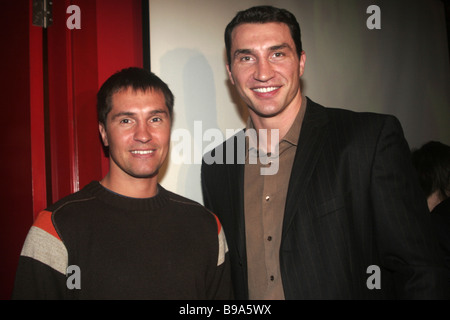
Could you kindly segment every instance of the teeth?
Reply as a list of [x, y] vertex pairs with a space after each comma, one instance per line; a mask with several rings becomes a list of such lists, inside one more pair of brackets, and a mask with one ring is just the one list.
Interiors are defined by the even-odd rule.
[[142, 155], [149, 154], [155, 152], [152, 150], [148, 150], [142, 151], [134, 150], [136, 151], [131, 151], [132, 154], [138, 154]]
[[264, 88], [256, 88], [252, 90], [260, 93], [265, 93], [273, 91], [279, 88], [280, 87], [268, 87]]

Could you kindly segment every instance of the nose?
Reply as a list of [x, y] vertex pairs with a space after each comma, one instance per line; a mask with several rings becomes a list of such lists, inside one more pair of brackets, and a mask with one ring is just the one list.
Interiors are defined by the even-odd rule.
[[261, 82], [265, 82], [273, 78], [274, 74], [274, 71], [272, 66], [270, 62], [265, 59], [259, 59], [255, 67], [254, 79]]
[[135, 126], [134, 139], [136, 141], [138, 141], [144, 143], [150, 142], [152, 139], [152, 135], [151, 130], [148, 124], [144, 122], [140, 122]]

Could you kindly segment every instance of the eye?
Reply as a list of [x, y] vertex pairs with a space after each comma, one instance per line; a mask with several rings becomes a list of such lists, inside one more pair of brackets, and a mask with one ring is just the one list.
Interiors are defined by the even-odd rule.
[[154, 123], [157, 122], [161, 122], [162, 120], [162, 118], [158, 117], [153, 117], [155, 118], [151, 118], [150, 122]]
[[275, 52], [273, 55], [273, 57], [278, 58], [285, 56], [286, 55], [282, 52]]
[[129, 119], [123, 119], [119, 122], [122, 124], [127, 124], [131, 123], [131, 120]]
[[244, 56], [240, 58], [240, 61], [245, 62], [251, 61], [252, 58], [249, 56]]

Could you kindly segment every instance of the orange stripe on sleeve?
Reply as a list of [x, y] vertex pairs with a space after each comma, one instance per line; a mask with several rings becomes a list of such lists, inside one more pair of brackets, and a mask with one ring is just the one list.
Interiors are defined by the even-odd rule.
[[54, 226], [51, 218], [52, 212], [43, 210], [45, 211], [40, 212], [33, 224], [34, 226], [39, 228], [45, 231], [53, 236], [58, 239], [61, 240]]
[[218, 234], [220, 234], [221, 229], [221, 225], [220, 221], [216, 215], [214, 214], [213, 214], [216, 220], [216, 221], [218, 228]]

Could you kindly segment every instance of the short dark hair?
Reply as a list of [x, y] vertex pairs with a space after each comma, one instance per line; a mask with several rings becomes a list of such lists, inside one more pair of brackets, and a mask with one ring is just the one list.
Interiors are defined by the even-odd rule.
[[110, 76], [103, 84], [97, 94], [97, 105], [98, 121], [106, 127], [106, 119], [108, 114], [112, 108], [112, 96], [116, 93], [126, 89], [131, 88], [135, 91], [160, 90], [163, 94], [165, 98], [165, 103], [168, 109], [170, 118], [172, 119], [174, 100], [173, 94], [165, 82], [163, 82], [160, 78], [150, 71], [136, 67], [132, 67], [123, 69]]
[[436, 191], [439, 191], [442, 198], [448, 198], [447, 193], [450, 192], [450, 146], [437, 141], [430, 141], [418, 149], [412, 150], [412, 161], [417, 171], [420, 183], [424, 192], [427, 197]]
[[276, 8], [272, 6], [256, 6], [243, 11], [239, 11], [227, 26], [225, 30], [225, 44], [228, 64], [231, 65], [231, 36], [232, 32], [238, 25], [246, 23], [260, 23], [260, 24], [272, 22], [284, 23], [289, 27], [292, 38], [295, 44], [298, 57], [300, 57], [302, 52], [301, 31], [300, 26], [293, 14], [285, 9]]

